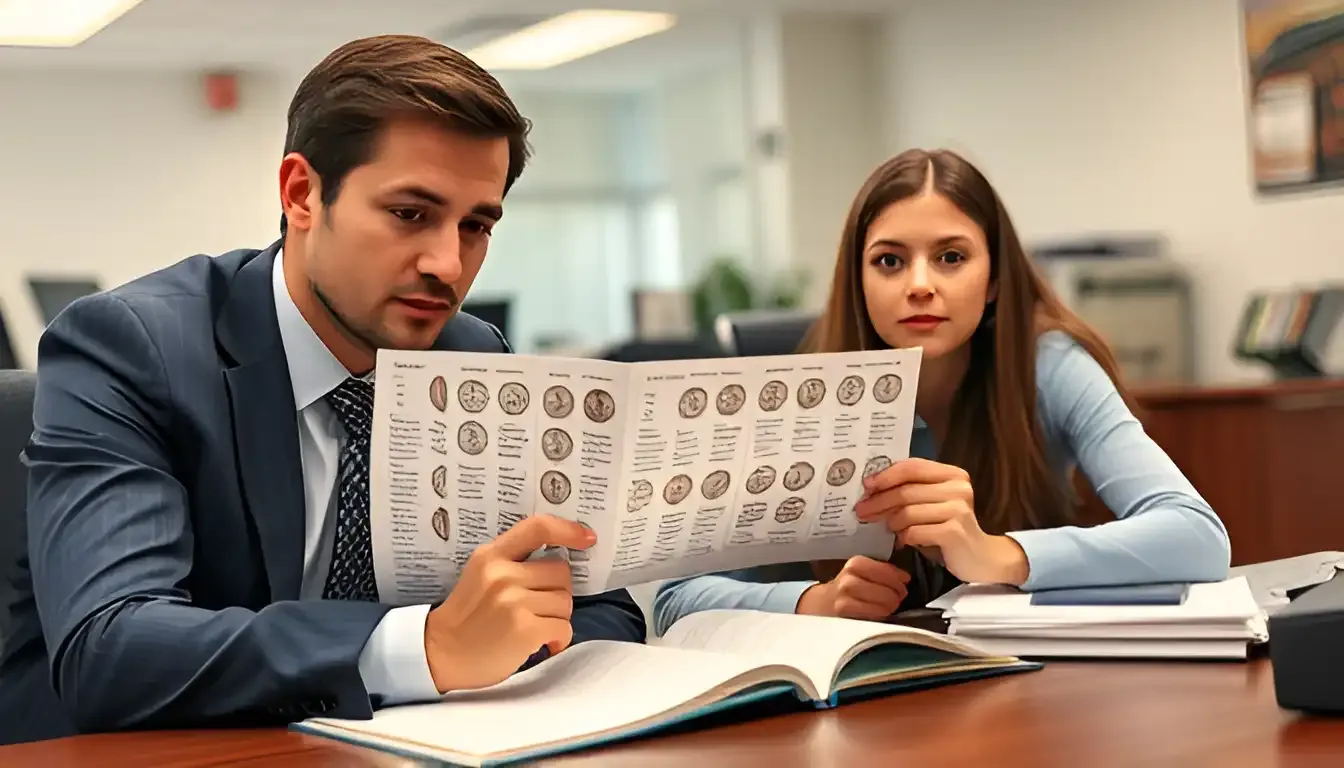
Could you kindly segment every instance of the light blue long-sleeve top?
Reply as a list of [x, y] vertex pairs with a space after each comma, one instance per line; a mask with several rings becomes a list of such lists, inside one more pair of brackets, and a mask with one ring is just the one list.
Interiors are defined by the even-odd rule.
[[[1007, 533], [1021, 546], [1029, 562], [1029, 578], [1021, 587], [1028, 591], [1062, 587], [1167, 582], [1217, 581], [1225, 578], [1230, 562], [1230, 542], [1223, 523], [1161, 448], [1147, 434], [1122, 399], [1106, 372], [1087, 351], [1061, 331], [1042, 333], [1037, 344], [1037, 409], [1049, 460], [1063, 485], [1068, 483], [1069, 469], [1079, 467], [1116, 520], [1086, 529], [1074, 526]], [[724, 608], [793, 613], [804, 590], [815, 584], [810, 564], [802, 562], [672, 580], [661, 585], [654, 602], [655, 631], [661, 634], [680, 617], [699, 611]], [[931, 430], [917, 418], [911, 441], [911, 456], [937, 460], [937, 450]]]

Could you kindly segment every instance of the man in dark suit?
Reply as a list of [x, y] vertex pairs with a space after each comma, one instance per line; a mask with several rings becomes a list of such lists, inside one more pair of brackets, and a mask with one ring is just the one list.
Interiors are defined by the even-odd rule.
[[493, 78], [462, 55], [422, 38], [391, 36], [355, 41], [330, 54], [299, 86], [290, 109], [286, 151], [279, 170], [283, 238], [269, 248], [194, 257], [110, 291], [74, 302], [49, 327], [40, 341], [34, 433], [27, 448], [30, 595], [17, 606], [14, 643], [0, 672], [0, 743], [111, 729], [282, 724], [313, 715], [366, 719], [377, 706], [433, 698], [446, 691], [485, 687], [574, 642], [596, 638], [643, 642], [643, 614], [624, 591], [574, 599], [565, 562], [528, 556], [545, 547], [588, 548], [593, 535], [579, 524], [549, 516], [530, 517], [474, 552], [455, 587], [439, 605], [392, 607], [379, 603], [371, 547], [368, 474], [373, 365], [378, 348], [507, 351], [495, 328], [456, 311], [480, 268], [506, 193], [525, 166], [528, 124]]

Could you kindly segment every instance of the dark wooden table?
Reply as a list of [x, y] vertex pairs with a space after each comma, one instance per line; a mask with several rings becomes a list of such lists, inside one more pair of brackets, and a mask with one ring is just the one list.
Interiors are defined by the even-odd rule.
[[[671, 767], [905, 765], [927, 768], [934, 766], [1107, 766], [1255, 768], [1344, 765], [1344, 719], [1303, 717], [1277, 708], [1269, 662], [1145, 663], [1125, 662], [1051, 663], [1042, 671], [910, 693], [821, 712], [779, 716], [671, 736], [657, 737], [559, 758], [549, 765]], [[0, 749], [0, 766], [84, 766], [141, 768], [233, 765], [299, 768], [411, 766], [416, 762], [279, 730], [153, 733], [88, 736]]]

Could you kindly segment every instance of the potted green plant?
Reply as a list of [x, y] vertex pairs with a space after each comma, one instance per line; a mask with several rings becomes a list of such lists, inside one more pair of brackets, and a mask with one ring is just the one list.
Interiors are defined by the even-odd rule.
[[720, 255], [712, 259], [702, 272], [691, 291], [694, 315], [698, 331], [703, 334], [712, 334], [715, 320], [719, 315], [756, 309], [791, 309], [800, 305], [805, 295], [807, 280], [804, 270], [789, 270], [770, 279], [754, 280], [735, 257]]
[[697, 329], [701, 334], [711, 334], [715, 318], [724, 313], [745, 311], [753, 307], [754, 293], [750, 278], [735, 259], [729, 256], [718, 256], [708, 263], [691, 290], [694, 316]]

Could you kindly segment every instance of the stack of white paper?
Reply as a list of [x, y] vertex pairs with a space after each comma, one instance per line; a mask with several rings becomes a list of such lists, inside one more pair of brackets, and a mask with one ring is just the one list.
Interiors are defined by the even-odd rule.
[[1251, 642], [1263, 642], [1267, 639], [1266, 616], [1257, 604], [1245, 577], [1239, 576], [1222, 582], [1192, 585], [1182, 605], [1033, 606], [1030, 594], [1003, 585], [963, 584], [929, 605], [943, 611], [950, 624], [948, 633], [967, 638], [991, 653], [1024, 657], [1105, 657], [1245, 659]]

